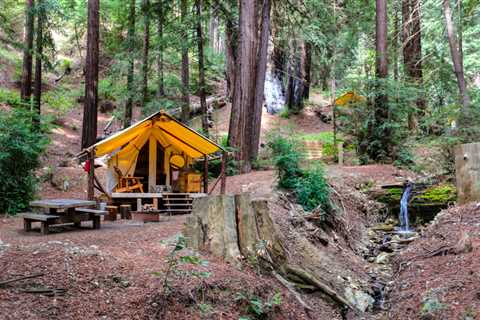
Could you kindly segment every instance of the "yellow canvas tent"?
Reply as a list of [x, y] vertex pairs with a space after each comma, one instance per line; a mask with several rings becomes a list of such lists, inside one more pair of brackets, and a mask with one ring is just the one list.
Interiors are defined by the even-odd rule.
[[[159, 171], [164, 179], [161, 184], [170, 185], [170, 173], [172, 164], [177, 170], [179, 162], [185, 166], [191, 165], [194, 159], [207, 156], [223, 149], [217, 144], [186, 126], [165, 112], [161, 111], [99, 142], [87, 149], [88, 153], [94, 151], [95, 157], [107, 156], [108, 169], [106, 191], [111, 192], [118, 182], [118, 174], [119, 170], [123, 176], [134, 175], [136, 171], [138, 159], [144, 149], [147, 155], [148, 181], [149, 186], [156, 185]], [[185, 160], [179, 161], [179, 156]]]
[[351, 103], [363, 102], [366, 101], [365, 97], [362, 96], [357, 94], [353, 91], [349, 91], [339, 97], [335, 100], [335, 104], [338, 106], [345, 106]]

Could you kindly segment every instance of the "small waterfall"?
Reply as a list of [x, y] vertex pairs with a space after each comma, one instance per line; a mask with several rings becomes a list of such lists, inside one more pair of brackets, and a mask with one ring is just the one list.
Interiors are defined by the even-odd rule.
[[264, 90], [265, 101], [267, 112], [271, 114], [275, 114], [279, 112], [284, 108], [285, 104], [285, 98], [280, 80], [276, 77], [274, 73], [269, 69], [266, 74]]
[[400, 205], [400, 231], [405, 232], [410, 232], [409, 220], [408, 209], [408, 204], [411, 193], [413, 186], [411, 183], [408, 183], [405, 189], [401, 198]]

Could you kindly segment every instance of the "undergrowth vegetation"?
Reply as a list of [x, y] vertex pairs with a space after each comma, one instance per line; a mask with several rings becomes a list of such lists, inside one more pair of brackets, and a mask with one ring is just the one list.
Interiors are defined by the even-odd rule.
[[276, 169], [278, 173], [278, 187], [289, 190], [295, 194], [297, 201], [307, 212], [317, 208], [321, 209], [322, 212], [328, 213], [332, 213], [332, 204], [330, 200], [330, 188], [326, 180], [323, 165], [319, 162], [310, 162], [308, 166], [304, 165], [305, 160], [301, 142], [297, 137], [290, 135], [287, 137], [276, 132], [269, 134], [268, 141], [268, 145], [272, 152]]
[[32, 125], [32, 118], [36, 115], [21, 109], [16, 109], [11, 112], [0, 112], [0, 179], [2, 182], [0, 185], [0, 212], [10, 214], [15, 214], [27, 208], [29, 201], [33, 199], [37, 182], [34, 171], [38, 166], [40, 162], [40, 157], [48, 141], [46, 135]]

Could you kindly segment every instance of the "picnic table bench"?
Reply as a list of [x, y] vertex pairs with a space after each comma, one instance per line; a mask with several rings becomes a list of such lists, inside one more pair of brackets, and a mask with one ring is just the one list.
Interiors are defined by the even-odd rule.
[[28, 212], [23, 214], [24, 222], [24, 231], [32, 231], [32, 222], [40, 222], [42, 234], [48, 234], [49, 226], [53, 225], [74, 223], [74, 226], [80, 227], [82, 221], [92, 221], [94, 229], [99, 229], [101, 225], [101, 216], [107, 214], [106, 211], [89, 208], [87, 208], [96, 205], [95, 201], [82, 200], [76, 199], [49, 199], [29, 202], [31, 207], [36, 208], [47, 209], [48, 212], [39, 213], [35, 212]]

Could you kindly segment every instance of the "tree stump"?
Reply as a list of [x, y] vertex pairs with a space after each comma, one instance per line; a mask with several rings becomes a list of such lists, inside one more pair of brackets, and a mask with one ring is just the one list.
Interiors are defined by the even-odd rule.
[[121, 219], [130, 219], [132, 218], [131, 213], [131, 205], [127, 204], [129, 205], [120, 205], [120, 209]]
[[108, 213], [104, 218], [104, 220], [109, 221], [115, 221], [117, 220], [118, 208], [117, 206], [106, 206]]
[[464, 204], [474, 201], [480, 201], [480, 143], [470, 143], [457, 146], [455, 150], [456, 179], [458, 196], [458, 204]]

